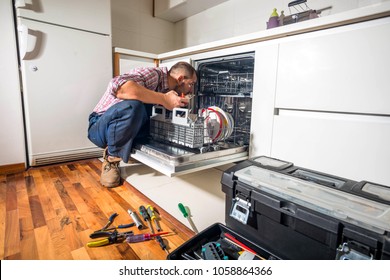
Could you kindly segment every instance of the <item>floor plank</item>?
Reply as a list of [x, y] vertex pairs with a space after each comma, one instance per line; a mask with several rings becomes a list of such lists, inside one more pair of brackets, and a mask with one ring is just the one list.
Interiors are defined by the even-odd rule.
[[[118, 214], [112, 225], [116, 226], [133, 222], [127, 211], [131, 210], [138, 213], [139, 206], [152, 205], [159, 213], [159, 222], [163, 230], [171, 233], [163, 237], [171, 252], [194, 235], [194, 233], [166, 212], [143, 194], [126, 182], [116, 188], [108, 189], [101, 186], [99, 182], [101, 163], [98, 159], [92, 159], [32, 168], [26, 171], [10, 175], [0, 175], [0, 219], [5, 222], [0, 223], [0, 259], [16, 259], [31, 260], [35, 259], [52, 260], [60, 259], [95, 260], [124, 260], [128, 259], [157, 260], [166, 259], [167, 253], [163, 251], [155, 240], [151, 240], [139, 243], [116, 243], [101, 247], [91, 248], [87, 246], [87, 242], [94, 241], [90, 237], [91, 233], [101, 228], [108, 222], [108, 218], [114, 213]], [[138, 229], [133, 227], [126, 229], [119, 229], [120, 232], [132, 230], [135, 234], [142, 234], [150, 232], [150, 228]]]

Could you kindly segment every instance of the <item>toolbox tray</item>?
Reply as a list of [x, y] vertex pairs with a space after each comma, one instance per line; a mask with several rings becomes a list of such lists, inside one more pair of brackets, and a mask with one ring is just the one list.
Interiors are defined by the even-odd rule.
[[[220, 223], [215, 223], [210, 226], [199, 233], [178, 247], [167, 256], [167, 260], [187, 260], [191, 258], [200, 259], [198, 256], [202, 256], [202, 246], [203, 246], [210, 242], [215, 242], [220, 244], [228, 260], [237, 260], [239, 256], [238, 251], [240, 251], [238, 247], [234, 245], [228, 244], [229, 242], [221, 240], [221, 235], [228, 233], [240, 242], [255, 252], [262, 258], [267, 259], [277, 259], [277, 258], [261, 247], [224, 225]], [[258, 256], [254, 259], [260, 259]], [[187, 253], [187, 257], [183, 256]], [[196, 251], [197, 255], [193, 253]]]

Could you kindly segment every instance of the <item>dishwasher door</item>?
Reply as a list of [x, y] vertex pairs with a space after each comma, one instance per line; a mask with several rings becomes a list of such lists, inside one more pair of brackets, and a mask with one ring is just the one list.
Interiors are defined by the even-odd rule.
[[131, 156], [133, 158], [170, 177], [181, 175], [198, 171], [226, 164], [244, 160], [248, 158], [247, 146], [234, 146], [234, 145], [222, 147], [218, 150], [201, 153], [199, 149], [193, 149], [173, 144], [164, 143], [149, 139], [144, 143], [136, 145]]
[[[190, 101], [191, 105], [185, 116], [185, 120], [181, 120], [175, 121], [176, 112], [160, 112], [156, 119], [163, 119], [166, 124], [179, 123], [181, 130], [183, 125], [190, 126], [184, 121], [188, 118], [188, 122], [194, 119], [188, 117], [189, 112], [194, 112], [191, 117], [200, 118], [204, 132], [204, 141], [199, 145], [193, 145], [181, 140], [182, 134], [177, 135], [176, 139], [160, 137], [156, 137], [154, 123], [155, 111], [153, 111], [151, 119], [151, 137], [134, 146], [131, 157], [170, 177], [193, 172], [244, 160], [248, 158], [250, 135], [250, 124], [251, 120], [254, 68], [254, 52], [193, 61], [193, 65], [197, 71], [198, 81], [195, 90], [195, 97]], [[179, 127], [166, 127], [160, 129], [167, 133]], [[166, 113], [171, 115], [165, 119]]]

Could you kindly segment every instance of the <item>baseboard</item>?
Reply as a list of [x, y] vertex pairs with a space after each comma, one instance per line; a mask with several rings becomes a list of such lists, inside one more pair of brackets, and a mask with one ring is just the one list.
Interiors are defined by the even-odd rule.
[[1, 165], [0, 168], [0, 175], [5, 175], [17, 173], [26, 171], [26, 167], [25, 163], [16, 163], [18, 164]]
[[59, 163], [79, 160], [93, 158], [97, 158], [102, 157], [103, 149], [96, 147], [91, 148], [75, 149], [71, 150], [51, 152], [47, 153], [35, 154], [30, 154], [30, 166], [39, 166]]

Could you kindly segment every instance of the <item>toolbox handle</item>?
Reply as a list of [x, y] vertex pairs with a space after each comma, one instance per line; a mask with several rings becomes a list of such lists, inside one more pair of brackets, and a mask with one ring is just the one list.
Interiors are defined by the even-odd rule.
[[288, 212], [293, 214], [294, 215], [295, 215], [297, 210], [297, 206], [293, 203], [284, 201], [280, 201], [280, 208], [287, 211]]

